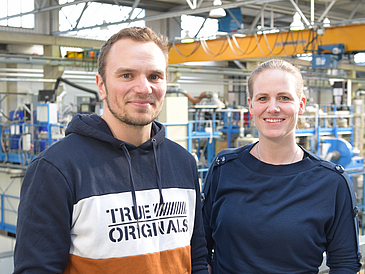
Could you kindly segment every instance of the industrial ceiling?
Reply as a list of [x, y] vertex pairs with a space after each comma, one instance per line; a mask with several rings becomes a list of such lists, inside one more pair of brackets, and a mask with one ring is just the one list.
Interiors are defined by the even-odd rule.
[[[312, 32], [322, 28], [324, 20], [329, 19], [332, 30], [355, 25], [362, 26], [365, 22], [365, 3], [361, 0], [271, 0], [223, 0], [219, 7], [224, 8], [231, 17], [238, 22], [234, 32], [252, 36], [265, 29], [269, 34], [271, 30], [288, 31], [295, 13], [299, 14], [305, 28], [303, 31]], [[143, 20], [147, 22], [160, 19], [174, 18], [184, 15], [191, 15], [209, 18], [209, 12], [218, 6], [213, 6], [213, 0], [114, 0], [90, 1], [86, 0], [64, 1], [57, 1], [35, 0], [35, 9], [26, 13], [12, 15], [5, 18], [13, 18], [21, 15], [42, 13], [59, 10], [65, 7], [76, 7], [71, 11], [79, 10], [76, 22], [70, 25], [70, 28], [65, 30], [51, 31], [47, 37], [43, 36], [42, 39], [37, 39], [45, 44], [51, 44], [59, 37], [64, 37], [73, 32], [81, 30], [124, 23], [129, 23]], [[130, 15], [117, 21], [106, 20], [102, 25], [78, 25], [91, 3], [107, 4], [131, 8]], [[204, 60], [210, 59], [214, 60], [254, 58], [258, 56], [243, 56], [221, 55], [219, 59], [215, 59], [213, 53], [209, 54], [211, 48], [207, 43], [204, 49], [204, 44], [199, 47], [204, 50], [207, 55]], [[359, 37], [362, 33], [358, 33], [354, 40], [352, 36], [343, 38], [355, 49], [351, 52], [358, 52], [365, 51], [365, 46]], [[181, 58], [180, 50], [186, 45], [173, 45], [172, 50], [172, 57], [177, 51], [175, 64], [181, 61], [197, 61], [193, 59]], [[347, 28], [331, 33], [331, 38], [326, 40], [332, 43], [341, 40], [341, 32], [345, 33]], [[146, 16], [132, 17], [133, 11], [137, 8], [146, 10]], [[0, 35], [0, 43], [8, 43], [7, 38], [11, 36], [7, 29], [8, 35]], [[238, 19], [229, 11], [233, 9], [240, 10]], [[262, 57], [271, 55], [272, 51], [270, 43], [269, 54], [262, 54]], [[256, 37], [257, 48], [263, 53], [258, 42]], [[269, 39], [265, 37], [261, 39], [267, 44]], [[194, 52], [194, 46], [190, 45], [192, 49], [185, 52]], [[27, 39], [26, 34], [20, 39]], [[306, 43], [311, 43], [309, 36]], [[363, 27], [358, 30], [363, 32]], [[278, 38], [270, 38], [275, 41]], [[354, 46], [360, 42], [360, 46]], [[230, 46], [234, 52], [234, 46]], [[72, 46], [71, 42], [68, 46]]]
[[[365, 5], [363, 0], [295, 0], [287, 0], [283, 1], [277, 0], [223, 0], [221, 7], [227, 9], [237, 8], [241, 10], [243, 26], [245, 30], [253, 30], [259, 25], [264, 25], [268, 27], [284, 28], [289, 26], [293, 19], [293, 15], [298, 12], [306, 26], [322, 24], [324, 19], [328, 18], [333, 26], [354, 24], [355, 23], [363, 23], [365, 20]], [[80, 0], [60, 5], [56, 5], [49, 7], [43, 7], [39, 4], [39, 8], [34, 10], [34, 13], [41, 12], [52, 9], [59, 9], [65, 6], [83, 4], [86, 10], [88, 4], [92, 2], [132, 7], [133, 9], [140, 8], [156, 12], [153, 16], [146, 16], [143, 20], [147, 21], [159, 19], [176, 17], [184, 14], [204, 17], [208, 17], [209, 11], [217, 7], [213, 5], [213, 0], [123, 0], [114, 0], [92, 1]], [[127, 18], [120, 22], [131, 22], [142, 19]], [[68, 31], [74, 31], [79, 28], [76, 26]], [[38, 0], [35, 2], [42, 3], [46, 2]], [[111, 24], [116, 22], [105, 22]], [[83, 12], [80, 12], [81, 19]]]

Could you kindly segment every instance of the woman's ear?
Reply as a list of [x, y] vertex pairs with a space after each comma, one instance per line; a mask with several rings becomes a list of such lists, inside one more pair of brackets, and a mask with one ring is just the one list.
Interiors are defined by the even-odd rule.
[[306, 98], [303, 96], [300, 101], [299, 106], [299, 110], [298, 114], [301, 115], [303, 115], [305, 110], [305, 108]]
[[249, 107], [249, 112], [252, 117], [253, 113], [251, 98], [249, 96], [247, 99]]

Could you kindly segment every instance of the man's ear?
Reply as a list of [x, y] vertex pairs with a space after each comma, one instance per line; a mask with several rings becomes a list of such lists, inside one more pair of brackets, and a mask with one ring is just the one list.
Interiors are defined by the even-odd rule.
[[97, 74], [96, 77], [96, 82], [99, 92], [100, 98], [101, 100], [105, 100], [106, 96], [106, 91], [105, 87], [104, 82], [100, 74]]

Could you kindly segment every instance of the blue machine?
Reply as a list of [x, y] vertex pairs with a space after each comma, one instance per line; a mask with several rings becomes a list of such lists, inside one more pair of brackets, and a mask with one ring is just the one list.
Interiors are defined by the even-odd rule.
[[10, 149], [19, 149], [20, 138], [24, 131], [24, 111], [17, 111], [13, 110], [15, 111], [10, 111], [9, 116], [12, 121], [13, 121], [10, 126], [10, 130], [8, 130], [9, 136], [10, 134], [9, 143]]
[[338, 66], [339, 60], [341, 60], [342, 59], [345, 52], [345, 45], [343, 44], [331, 44], [329, 45], [322, 45], [318, 46], [317, 53], [312, 55], [312, 67], [315, 68], [337, 68]]
[[11, 119], [11, 123], [8, 125], [0, 125], [0, 136], [2, 144], [0, 151], [0, 161], [26, 165], [31, 161], [31, 157], [29, 153], [30, 150], [31, 136], [28, 132], [27, 124], [25, 123], [30, 122], [30, 110], [25, 106], [27, 110], [19, 109], [9, 112], [9, 118]]
[[25, 106], [16, 110], [10, 111], [9, 114], [10, 123], [0, 125], [0, 137], [2, 146], [0, 148], [0, 161], [15, 164], [28, 165], [33, 158], [38, 154], [59, 140], [62, 136], [62, 134], [53, 134], [61, 128], [67, 126], [58, 124], [57, 109], [56, 104], [37, 104], [37, 111], [34, 111], [30, 116], [30, 108]]
[[347, 172], [352, 173], [350, 172], [360, 171], [364, 169], [364, 158], [359, 156], [360, 151], [358, 149], [354, 149], [350, 143], [344, 139], [340, 138], [326, 138], [322, 140], [324, 143], [331, 144], [327, 152], [327, 155], [330, 155], [330, 161], [334, 163], [338, 164], [344, 167]]
[[243, 29], [242, 18], [242, 14], [240, 9], [227, 9], [228, 14], [224, 17], [219, 19], [218, 22], [218, 31], [223, 32], [235, 32], [240, 29]]

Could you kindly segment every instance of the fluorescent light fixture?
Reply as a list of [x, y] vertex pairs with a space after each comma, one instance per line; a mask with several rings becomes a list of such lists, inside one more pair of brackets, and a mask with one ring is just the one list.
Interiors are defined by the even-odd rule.
[[[209, 17], [216, 18], [225, 17], [226, 15], [226, 13], [224, 9], [222, 8], [215, 8], [217, 9], [212, 9], [209, 13]], [[213, 5], [214, 6], [218, 6], [222, 5], [222, 4], [221, 0], [214, 0]]]
[[228, 35], [228, 32], [221, 31], [217, 31], [216, 34], [218, 36], [224, 36]]
[[329, 27], [330, 27], [330, 20], [326, 17], [325, 19], [324, 17], [323, 23], [323, 27], [326, 27], [324, 28]]
[[235, 37], [239, 38], [241, 37], [245, 37], [248, 35], [240, 33], [236, 33], [231, 36], [237, 38]]
[[296, 12], [293, 17], [293, 21], [290, 25], [290, 30], [295, 31], [301, 30], [305, 29], [304, 25], [301, 20], [300, 14], [297, 12]]

